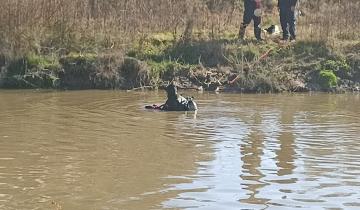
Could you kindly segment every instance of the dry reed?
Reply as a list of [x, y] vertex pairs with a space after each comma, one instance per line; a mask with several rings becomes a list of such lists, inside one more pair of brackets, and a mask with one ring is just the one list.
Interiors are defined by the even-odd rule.
[[[226, 31], [236, 31], [242, 20], [242, 0], [236, 0], [0, 0], [0, 53], [10, 55], [22, 54], [26, 52], [47, 53], [66, 53], [70, 51], [82, 52], [95, 51], [115, 51], [127, 49], [134, 39], [151, 33], [170, 32], [177, 36], [188, 30], [190, 34], [195, 30], [210, 33], [213, 37]], [[324, 41], [333, 44], [342, 40], [359, 40], [360, 29], [359, 25], [360, 19], [360, 0], [302, 0], [300, 7], [304, 15], [299, 18], [299, 40], [315, 40]], [[267, 9], [267, 17], [277, 22], [276, 1], [267, 0], [263, 2]]]

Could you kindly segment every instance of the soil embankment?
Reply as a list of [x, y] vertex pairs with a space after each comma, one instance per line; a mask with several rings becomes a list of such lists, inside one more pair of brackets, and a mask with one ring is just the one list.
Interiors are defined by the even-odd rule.
[[202, 89], [211, 91], [270, 92], [342, 91], [359, 91], [360, 81], [360, 43], [354, 44], [341, 52], [337, 52], [321, 42], [302, 42], [282, 44], [271, 41], [260, 43], [252, 42], [240, 43], [233, 39], [205, 40], [196, 40], [186, 43], [177, 41], [165, 36], [150, 36], [130, 49], [124, 54], [89, 54], [69, 53], [65, 55], [57, 56], [30, 54], [15, 58], [6, 58], [6, 56], [0, 56], [0, 88], [30, 88], [79, 89], [124, 89], [128, 90], [146, 88], [160, 88], [175, 79], [181, 87], [189, 89]]

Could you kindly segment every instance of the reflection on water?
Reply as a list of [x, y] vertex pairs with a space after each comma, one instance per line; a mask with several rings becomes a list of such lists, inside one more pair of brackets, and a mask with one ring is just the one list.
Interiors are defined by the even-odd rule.
[[[251, 204], [262, 204], [267, 203], [270, 199], [261, 198], [257, 197], [258, 192], [267, 184], [261, 180], [265, 177], [263, 173], [259, 169], [261, 166], [261, 162], [262, 162], [261, 158], [264, 154], [264, 139], [265, 137], [261, 130], [257, 130], [257, 128], [253, 128], [250, 133], [241, 146], [241, 151], [243, 166], [240, 175], [241, 179], [247, 181], [247, 183], [243, 184], [245, 189], [249, 192], [245, 198], [240, 201]], [[254, 124], [261, 124], [261, 116], [254, 115]]]
[[202, 94], [196, 95], [200, 109], [197, 113], [173, 113], [146, 111], [142, 108], [145, 104], [162, 103], [163, 92], [130, 93], [106, 91], [54, 92], [0, 91], [0, 209], [108, 209], [321, 209], [360, 209], [360, 151], [359, 95], [242, 95], [230, 94], [214, 95]]

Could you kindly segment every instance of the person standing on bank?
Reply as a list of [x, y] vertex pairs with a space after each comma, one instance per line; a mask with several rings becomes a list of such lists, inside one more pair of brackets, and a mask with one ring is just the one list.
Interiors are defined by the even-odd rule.
[[296, 7], [298, 0], [278, 0], [278, 5], [280, 16], [280, 21], [283, 33], [283, 35], [282, 40], [287, 41], [290, 37], [290, 41], [295, 41], [296, 39]]
[[257, 40], [260, 41], [262, 40], [261, 35], [261, 30], [260, 26], [261, 22], [261, 12], [262, 14], [261, 7], [261, 0], [244, 0], [244, 9], [243, 22], [241, 25], [239, 33], [239, 39], [243, 40], [245, 35], [246, 28], [250, 23], [253, 19], [254, 25], [254, 33]]

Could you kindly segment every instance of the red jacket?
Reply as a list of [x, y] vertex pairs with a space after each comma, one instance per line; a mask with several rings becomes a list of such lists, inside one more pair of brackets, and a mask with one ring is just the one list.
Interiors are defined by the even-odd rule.
[[245, 9], [257, 9], [261, 8], [261, 0], [246, 0], [244, 1]]
[[261, 0], [253, 0], [255, 1], [256, 9], [262, 8], [261, 7]]

